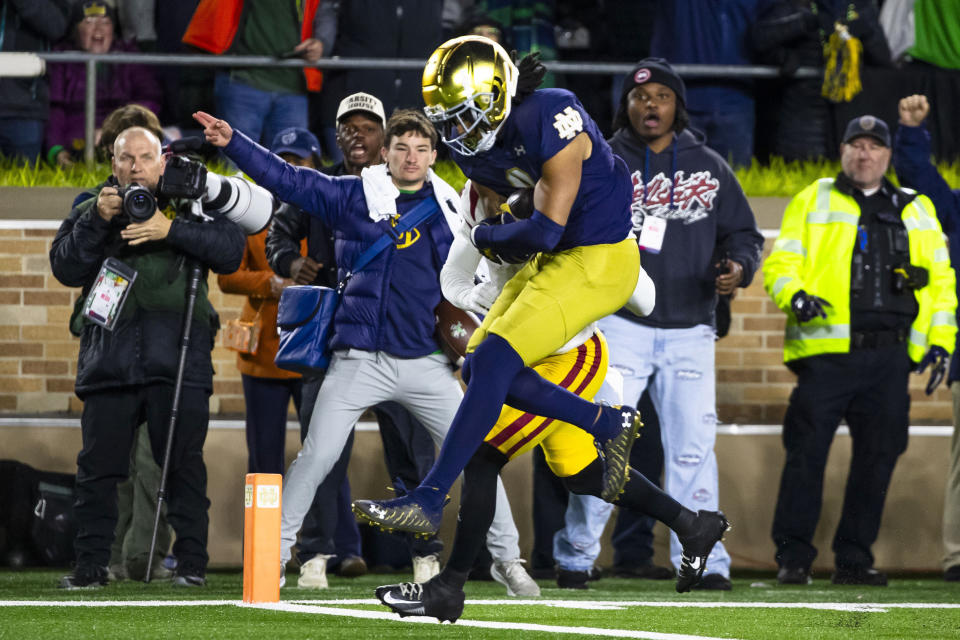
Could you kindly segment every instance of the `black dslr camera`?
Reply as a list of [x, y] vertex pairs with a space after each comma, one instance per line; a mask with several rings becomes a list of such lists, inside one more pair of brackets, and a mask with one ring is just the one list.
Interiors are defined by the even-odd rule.
[[[157, 191], [158, 196], [170, 199], [179, 198], [194, 200], [199, 198], [205, 193], [207, 170], [202, 164], [183, 157], [174, 155], [168, 159], [164, 172], [159, 181]], [[122, 210], [131, 222], [140, 223], [152, 217], [157, 208], [157, 199], [148, 188], [136, 183], [132, 183], [117, 190], [122, 200]]]
[[124, 187], [118, 189], [118, 194], [122, 200], [122, 210], [131, 222], [139, 223], [144, 222], [152, 217], [157, 208], [157, 204], [156, 199], [153, 194], [148, 188], [136, 183], [132, 183]]

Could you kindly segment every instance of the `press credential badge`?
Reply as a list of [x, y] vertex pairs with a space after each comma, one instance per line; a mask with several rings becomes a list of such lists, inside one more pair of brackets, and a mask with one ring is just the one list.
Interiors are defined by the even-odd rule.
[[126, 264], [112, 257], [108, 257], [102, 265], [96, 281], [86, 299], [83, 309], [82, 315], [91, 321], [102, 326], [108, 330], [112, 330], [129, 293], [130, 288], [137, 276], [137, 272]]

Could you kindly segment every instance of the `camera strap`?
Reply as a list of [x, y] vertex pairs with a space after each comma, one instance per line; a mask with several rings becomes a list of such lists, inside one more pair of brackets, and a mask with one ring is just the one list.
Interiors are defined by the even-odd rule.
[[[434, 197], [429, 197], [402, 216], [393, 231], [399, 236], [431, 218], [441, 211], [439, 205]], [[343, 292], [349, 279], [357, 272], [364, 268], [369, 262], [388, 246], [394, 244], [395, 240], [393, 236], [385, 233], [363, 252], [355, 261], [351, 268], [339, 282], [337, 288], [338, 294]]]

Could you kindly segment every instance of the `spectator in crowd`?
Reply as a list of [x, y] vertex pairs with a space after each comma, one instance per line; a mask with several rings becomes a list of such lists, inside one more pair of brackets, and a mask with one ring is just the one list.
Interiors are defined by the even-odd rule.
[[[623, 402], [635, 405], [647, 388], [659, 419], [664, 456], [665, 491], [691, 509], [716, 509], [718, 501], [718, 475], [714, 450], [716, 423], [714, 344], [716, 338], [715, 309], [717, 298], [749, 285], [758, 266], [763, 241], [747, 201], [730, 167], [716, 152], [704, 146], [703, 135], [688, 128], [685, 85], [669, 64], [658, 57], [640, 60], [623, 84], [610, 147], [626, 161], [633, 177], [632, 224], [639, 241], [643, 264], [657, 288], [657, 303], [652, 313], [642, 319], [621, 311], [599, 322], [610, 343], [611, 367], [623, 376]], [[574, 509], [583, 516], [575, 519], [568, 509], [566, 539], [578, 540], [577, 530], [602, 531], [610, 510], [595, 501]], [[599, 550], [584, 554], [577, 545], [558, 545], [554, 552], [560, 569], [577, 573], [582, 586]], [[710, 571], [699, 584], [699, 589], [730, 589], [728, 553], [719, 542], [708, 560]], [[671, 534], [671, 560], [678, 569], [681, 564], [681, 548], [677, 535]], [[617, 402], [607, 386], [597, 397]], [[564, 575], [569, 583], [575, 582], [576, 575]]]
[[798, 376], [784, 420], [783, 437], [786, 456], [772, 528], [780, 584], [811, 584], [811, 566], [818, 552], [811, 542], [820, 516], [824, 470], [831, 442], [841, 419], [847, 420], [853, 448], [842, 513], [832, 544], [835, 566], [833, 584], [886, 586], [887, 575], [875, 569], [871, 548], [878, 534], [887, 489], [897, 458], [907, 447], [910, 399], [907, 390], [909, 372], [933, 365], [930, 393], [944, 371], [956, 338], [956, 307], [955, 278], [933, 205], [928, 197], [898, 189], [884, 177], [891, 159], [889, 129], [884, 121], [865, 114], [848, 122], [841, 147], [842, 172], [835, 178], [821, 178], [798, 193], [786, 208], [779, 236], [764, 266], [764, 287], [787, 316], [784, 346], [785, 365]]
[[[319, 555], [332, 556], [327, 561], [330, 569], [342, 575], [358, 570], [361, 559], [357, 528], [350, 508], [351, 494], [346, 472], [354, 437], [352, 431], [340, 457], [319, 488], [301, 531], [298, 553], [302, 574], [312, 558]], [[267, 241], [267, 255], [273, 269], [296, 283], [336, 287], [337, 272], [332, 231], [319, 219], [289, 204], [283, 204], [276, 214]], [[287, 162], [320, 170], [332, 176], [360, 176], [363, 169], [381, 161], [385, 116], [381, 100], [370, 94], [359, 92], [341, 100], [337, 115], [337, 143], [344, 160], [326, 170], [319, 165], [319, 145], [312, 135], [305, 142], [285, 144], [279, 154]], [[416, 485], [433, 463], [435, 445], [421, 424], [396, 402], [382, 402], [372, 408], [379, 425], [388, 471], [397, 492]], [[415, 578], [428, 579], [438, 571], [442, 544], [437, 536], [422, 538], [404, 534], [412, 559]], [[310, 375], [304, 381], [304, 398], [301, 408], [301, 441], [305, 440], [310, 419], [323, 375]], [[318, 559], [308, 567], [307, 572], [319, 575]], [[307, 256], [300, 255], [300, 244], [306, 238]]]
[[[713, 2], [709, 0], [675, 0], [658, 4], [650, 51], [652, 55], [670, 60], [673, 64], [749, 65], [754, 62], [749, 40], [749, 28], [774, 0], [729, 0], [725, 2]], [[755, 117], [752, 81], [746, 78], [723, 77], [719, 78], [700, 78], [687, 82], [686, 107], [692, 126], [705, 134], [707, 145], [734, 166], [748, 166], [752, 160]]]
[[224, 293], [245, 295], [246, 299], [240, 313], [239, 322], [249, 323], [249, 342], [245, 345], [225, 345], [237, 349], [237, 367], [241, 375], [245, 404], [245, 426], [248, 455], [247, 473], [282, 474], [285, 467], [285, 448], [287, 413], [291, 398], [298, 409], [301, 403], [301, 374], [278, 368], [274, 363], [279, 341], [277, 330], [277, 314], [280, 295], [293, 281], [275, 274], [268, 265], [264, 246], [267, 233], [265, 229], [259, 233], [247, 237], [246, 248], [240, 267], [234, 273], [218, 275], [218, 284]]
[[[522, 55], [537, 52], [544, 60], [556, 60], [558, 56], [555, 29], [557, 22], [557, 0], [476, 0], [475, 10], [497, 21], [503, 28], [498, 42], [508, 43]], [[544, 76], [543, 86], [557, 86], [557, 80], [553, 74], [549, 73]]]
[[907, 22], [914, 27], [915, 40], [905, 53], [913, 60], [920, 61], [943, 69], [960, 70], [960, 49], [957, 45], [960, 40], [960, 5], [953, 2], [943, 2], [935, 0], [917, 0], [913, 5], [912, 19]]
[[[336, 33], [335, 12], [338, 3], [318, 0], [246, 0], [235, 24], [225, 24], [215, 12], [197, 10], [183, 38], [185, 43], [207, 52], [218, 54], [287, 57], [299, 57], [311, 63], [330, 53]], [[219, 72], [215, 76], [215, 98], [217, 111], [255, 141], [271, 142], [279, 131], [292, 127], [308, 128], [308, 91], [320, 91], [323, 81], [321, 72], [315, 68], [230, 68]], [[232, 40], [223, 35], [234, 27]]]
[[[82, 158], [85, 142], [86, 69], [84, 63], [51, 63], [48, 70], [50, 86], [50, 114], [45, 136], [48, 163], [61, 166], [70, 166]], [[161, 91], [151, 69], [147, 66], [134, 64], [100, 65], [97, 82], [95, 125], [99, 130], [107, 114], [128, 103], [137, 103], [155, 113], [159, 110]], [[70, 23], [72, 41], [59, 44], [56, 50], [77, 50], [97, 54], [137, 52], [136, 46], [118, 39], [116, 12], [112, 6], [103, 0], [86, 0], [73, 6]]]
[[[438, 445], [443, 441], [463, 394], [446, 358], [436, 353], [434, 309], [441, 300], [439, 272], [452, 240], [448, 218], [456, 223], [458, 195], [429, 169], [436, 157], [436, 130], [420, 111], [400, 110], [387, 121], [383, 154], [387, 164], [369, 168], [359, 181], [353, 176], [333, 177], [285, 163], [231, 129], [228, 123], [201, 112], [196, 115], [209, 141], [219, 147], [251, 177], [273, 191], [276, 196], [324, 220], [336, 233], [338, 271], [342, 278], [363, 250], [394, 229], [388, 221], [399, 221], [415, 207], [438, 205], [440, 210], [416, 228], [394, 237], [394, 243], [348, 280], [334, 320], [331, 362], [319, 391], [304, 446], [287, 473], [283, 503], [281, 560], [286, 561], [315, 491], [334, 466], [355, 423], [365, 409], [389, 399], [401, 403], [425, 425]], [[519, 558], [517, 534], [501, 482], [497, 484], [497, 516], [488, 534], [488, 546], [496, 562], [516, 562]], [[533, 582], [521, 567], [510, 575], [518, 583], [507, 588], [521, 594]]]
[[[0, 155], [9, 157], [18, 156], [32, 163], [39, 157], [44, 138], [44, 128], [48, 119], [49, 87], [47, 76], [27, 77], [26, 78], [0, 77]], [[45, 51], [67, 32], [69, 6], [65, 0], [12, 0], [3, 2], [0, 8], [0, 51]]]
[[[355, 58], [426, 59], [443, 35], [442, 19], [443, 0], [341, 0], [328, 3], [336, 13], [336, 37], [331, 54], [343, 58]], [[417, 70], [402, 70], [386, 67], [371, 69], [358, 69], [331, 71], [325, 74], [325, 86], [313, 111], [313, 130], [322, 131], [322, 140], [325, 152], [335, 163], [340, 161], [339, 150], [336, 140], [336, 115], [341, 97], [362, 91], [370, 91], [383, 101], [385, 114], [391, 114], [395, 109], [416, 107], [423, 103], [420, 93], [421, 72]]]
[[[894, 139], [892, 162], [901, 184], [914, 189], [930, 198], [934, 205], [939, 222], [947, 237], [952, 265], [960, 265], [960, 189], [952, 190], [931, 162], [931, 139], [924, 122], [931, 109], [925, 95], [912, 95], [899, 100], [899, 126]], [[945, 555], [943, 561], [944, 579], [951, 582], [960, 581], [960, 358], [954, 348], [947, 381], [953, 398], [954, 433], [951, 448], [951, 460], [946, 489], [943, 522], [943, 536]]]
[[864, 65], [891, 66], [890, 52], [879, 23], [878, 11], [873, 0], [774, 0], [759, 17], [751, 29], [751, 40], [761, 62], [778, 66], [786, 79], [777, 100], [778, 108], [772, 153], [790, 161], [829, 156], [834, 148], [829, 136], [831, 117], [830, 104], [821, 96], [822, 80], [818, 78], [798, 80], [789, 79], [799, 66], [824, 67], [824, 46], [836, 23], [847, 26], [850, 34], [862, 41]]
[[[154, 192], [165, 165], [158, 138], [144, 128], [130, 128], [117, 138], [113, 163], [115, 182], [73, 209], [53, 240], [50, 256], [53, 275], [66, 286], [82, 287], [84, 298], [93, 291], [101, 266], [109, 256], [138, 272], [122, 309], [115, 312], [115, 326], [110, 330], [74, 314], [83, 328], [75, 392], [85, 402], [81, 423], [83, 447], [78, 456], [75, 514], [78, 524], [75, 570], [61, 580], [61, 587], [71, 589], [105, 585], [110, 548], [116, 524], [116, 484], [127, 475], [130, 450], [136, 426], [146, 420], [155, 459], [162, 463], [178, 365], [182, 317], [186, 301], [187, 267], [181, 257], [194, 257], [221, 274], [237, 269], [243, 256], [244, 232], [223, 216], [204, 224], [176, 215], [183, 202], [162, 202], [147, 221], [125, 224], [119, 188], [136, 182]], [[205, 585], [207, 526], [206, 474], [202, 453], [207, 428], [213, 372], [210, 353], [219, 319], [208, 300], [206, 281], [202, 280], [197, 296], [180, 399], [176, 437], [170, 459], [168, 517], [177, 535], [173, 550], [178, 560], [174, 583], [186, 586]]]
[[[140, 51], [155, 51], [157, 43], [157, 35], [155, 19], [157, 0], [117, 0], [115, 4], [117, 10], [118, 26], [123, 40], [134, 42]], [[170, 12], [171, 8], [165, 5], [164, 10]]]
[[[163, 106], [159, 115], [165, 125], [188, 130], [196, 127], [192, 117], [192, 111], [196, 104], [213, 105], [215, 68], [207, 67], [172, 65], [154, 67], [156, 75], [163, 89]], [[163, 11], [154, 11], [153, 24], [156, 35], [156, 52], [176, 54], [190, 52], [183, 38], [198, 5], [198, 0], [162, 0]]]

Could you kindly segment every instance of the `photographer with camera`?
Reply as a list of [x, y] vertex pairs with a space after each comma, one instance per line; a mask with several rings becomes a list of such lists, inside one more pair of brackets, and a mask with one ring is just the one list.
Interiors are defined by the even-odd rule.
[[[53, 274], [63, 285], [82, 288], [83, 305], [78, 305], [70, 324], [82, 333], [75, 390], [84, 403], [81, 421], [83, 447], [78, 456], [75, 513], [79, 528], [75, 544], [77, 559], [74, 571], [60, 580], [62, 589], [98, 587], [107, 584], [107, 565], [117, 517], [116, 486], [128, 473], [129, 453], [137, 425], [146, 420], [155, 460], [161, 465], [175, 396], [179, 398], [175, 439], [169, 456], [168, 519], [177, 536], [172, 550], [179, 560], [174, 582], [187, 587], [205, 584], [208, 498], [202, 450], [206, 434], [213, 372], [210, 354], [219, 320], [207, 297], [206, 277], [200, 277], [195, 298], [187, 296], [194, 264], [219, 273], [231, 273], [241, 264], [245, 243], [244, 230], [227, 215], [197, 220], [198, 197], [182, 198], [157, 195], [166, 163], [158, 138], [146, 128], [134, 127], [123, 131], [115, 141], [112, 184], [73, 209], [54, 237], [50, 257]], [[178, 355], [182, 344], [187, 365], [182, 370], [182, 387], [178, 385]], [[226, 180], [208, 180], [227, 196]], [[181, 333], [189, 324], [189, 342]], [[195, 172], [188, 177], [207, 178]]]

